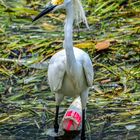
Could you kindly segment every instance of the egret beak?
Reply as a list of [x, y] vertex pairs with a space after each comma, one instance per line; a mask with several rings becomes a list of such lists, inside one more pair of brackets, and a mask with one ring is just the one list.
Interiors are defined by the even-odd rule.
[[57, 5], [54, 5], [50, 3], [43, 11], [34, 18], [32, 22], [36, 21], [37, 20], [46, 14], [52, 11]]

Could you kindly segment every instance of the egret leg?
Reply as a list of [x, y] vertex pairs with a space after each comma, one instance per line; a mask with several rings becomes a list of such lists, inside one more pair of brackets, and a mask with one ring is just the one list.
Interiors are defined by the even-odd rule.
[[86, 111], [86, 107], [88, 96], [88, 89], [87, 89], [79, 96], [81, 97], [82, 111], [82, 125], [81, 136], [81, 140], [85, 140], [86, 139], [85, 134], [85, 125]]
[[58, 119], [59, 113], [59, 106], [62, 101], [64, 97], [62, 94], [55, 93], [56, 107], [56, 111], [54, 123], [54, 130], [57, 134], [58, 133], [59, 127]]
[[85, 140], [85, 109], [83, 109], [82, 112], [82, 127], [81, 136], [81, 140]]
[[54, 130], [57, 134], [59, 129], [58, 119], [59, 109], [59, 105], [56, 105], [56, 111], [54, 124]]

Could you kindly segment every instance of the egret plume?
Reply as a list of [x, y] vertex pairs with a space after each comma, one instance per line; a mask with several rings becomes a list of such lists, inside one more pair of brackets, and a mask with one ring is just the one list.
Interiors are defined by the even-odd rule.
[[80, 0], [73, 0], [74, 12], [74, 17], [76, 25], [79, 25], [80, 22], [86, 23], [85, 24], [88, 29], [89, 27], [86, 16], [85, 17], [85, 12], [82, 5]]

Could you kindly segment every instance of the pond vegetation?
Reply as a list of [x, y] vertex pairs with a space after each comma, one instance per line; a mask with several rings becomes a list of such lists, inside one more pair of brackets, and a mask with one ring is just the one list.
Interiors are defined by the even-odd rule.
[[[75, 26], [74, 31], [74, 42], [75, 46], [80, 48], [89, 53], [92, 59], [95, 73], [94, 84], [90, 91], [87, 109], [86, 134], [88, 139], [105, 140], [136, 140], [140, 139], [140, 56], [140, 1], [136, 0], [105, 0], [107, 1], [99, 0], [90, 0], [86, 1], [82, 1], [85, 8], [88, 21], [90, 26], [90, 31], [81, 23], [80, 28]], [[49, 14], [37, 22], [32, 23], [32, 19], [40, 12], [48, 1], [42, 0], [0, 0], [0, 134], [1, 140], [27, 139], [35, 140], [52, 139], [47, 137], [45, 133], [46, 129], [52, 127], [55, 113], [55, 107], [54, 96], [50, 91], [47, 80], [47, 67], [49, 59], [53, 54], [62, 49], [62, 45], [64, 36], [63, 29], [65, 15], [65, 11], [62, 11]], [[72, 100], [71, 97], [63, 101], [60, 116], [61, 119]]]

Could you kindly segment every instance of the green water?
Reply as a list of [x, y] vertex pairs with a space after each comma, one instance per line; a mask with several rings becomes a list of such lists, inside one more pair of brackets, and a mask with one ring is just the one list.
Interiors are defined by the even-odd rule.
[[[140, 2], [135, 0], [129, 1], [117, 1], [113, 2], [109, 0], [105, 2], [101, 0], [99, 2], [87, 0], [84, 4], [88, 20], [90, 26], [90, 30], [86, 29], [82, 23], [79, 30], [75, 25], [74, 30], [74, 44], [84, 43], [82, 49], [89, 53], [90, 56], [93, 61], [95, 75], [94, 80], [94, 88], [91, 88], [87, 107], [86, 134], [88, 140], [140, 140], [140, 133], [140, 66], [140, 30], [139, 26], [140, 22]], [[24, 139], [33, 140], [56, 139], [47, 136], [45, 132], [49, 129], [53, 127], [53, 122], [55, 114], [55, 107], [54, 96], [50, 91], [47, 80], [47, 66], [42, 69], [37, 69], [32, 67], [32, 64], [38, 64], [41, 62], [48, 62], [51, 56], [62, 48], [64, 35], [63, 30], [65, 10], [47, 16], [32, 24], [32, 20], [44, 6], [47, 1], [13, 0], [0, 0], [0, 140], [20, 140]], [[71, 104], [72, 100], [71, 98], [66, 98], [61, 105], [60, 118], [60, 122], [69, 105]], [[109, 39], [110, 45], [107, 50], [97, 51], [95, 46], [98, 42], [101, 42]], [[79, 133], [72, 133], [66, 135], [57, 139], [79, 139]], [[31, 62], [24, 65], [17, 62], [13, 62], [14, 59], [19, 60], [31, 60]], [[2, 60], [4, 58], [7, 60]]]

